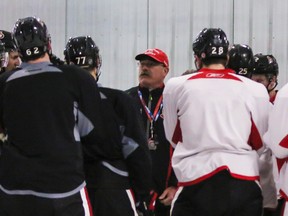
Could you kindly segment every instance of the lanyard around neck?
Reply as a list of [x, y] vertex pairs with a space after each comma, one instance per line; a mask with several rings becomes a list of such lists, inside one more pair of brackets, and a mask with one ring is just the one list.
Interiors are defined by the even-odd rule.
[[[161, 97], [159, 98], [156, 106], [153, 113], [152, 112], [148, 107], [145, 102], [142, 95], [142, 93], [138, 88], [138, 95], [142, 105], [144, 108], [145, 112], [147, 116], [150, 121], [150, 122], [157, 121], [157, 120], [160, 115], [161, 110], [163, 106], [163, 95], [159, 96]], [[149, 96], [148, 100], [151, 100]]]

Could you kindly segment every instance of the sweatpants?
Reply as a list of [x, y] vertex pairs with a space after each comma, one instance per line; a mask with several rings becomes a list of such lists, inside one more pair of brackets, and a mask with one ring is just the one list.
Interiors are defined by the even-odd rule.
[[171, 210], [172, 216], [262, 216], [262, 205], [263, 199], [260, 187], [255, 181], [250, 181], [242, 180], [231, 177], [230, 173], [226, 170], [220, 172], [205, 180], [195, 185], [180, 187], [174, 197]]
[[132, 193], [131, 190], [127, 189], [104, 189], [88, 188], [88, 192], [93, 210], [95, 216], [138, 216], [137, 211], [136, 213], [135, 201]]
[[81, 191], [75, 194], [68, 197], [52, 199], [53, 198], [44, 198], [31, 195], [9, 195], [0, 190], [0, 215], [3, 216], [93, 216], [92, 210], [89, 199], [88, 200], [88, 195], [84, 188]]

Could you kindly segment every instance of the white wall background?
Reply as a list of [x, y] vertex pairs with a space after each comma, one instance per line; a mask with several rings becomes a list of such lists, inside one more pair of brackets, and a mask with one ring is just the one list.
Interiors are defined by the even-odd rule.
[[137, 84], [137, 63], [133, 58], [139, 53], [148, 48], [156, 47], [166, 51], [170, 60], [170, 72], [168, 77], [179, 76], [188, 68], [194, 68], [192, 48], [192, 42], [200, 31], [206, 27], [220, 27], [225, 31], [231, 44], [236, 43], [244, 43], [250, 45], [255, 53], [274, 54], [279, 64], [280, 72], [278, 89], [288, 82], [287, 64], [288, 40], [288, 0], [282, 0], [161, 0], [38, 0], [0, 0], [1, 11], [0, 16], [0, 29], [11, 31], [17, 19], [29, 16], [38, 16], [46, 23], [52, 38], [53, 52], [63, 59], [63, 50], [69, 37], [73, 36], [90, 35], [99, 47], [103, 60], [102, 73], [100, 80], [103, 85], [124, 90]]

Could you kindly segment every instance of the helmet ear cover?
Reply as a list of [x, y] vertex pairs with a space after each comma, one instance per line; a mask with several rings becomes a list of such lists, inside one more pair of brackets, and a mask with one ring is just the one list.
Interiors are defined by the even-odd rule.
[[13, 32], [12, 33], [13, 39], [20, 52], [22, 60], [25, 61], [36, 59], [42, 56], [46, 53], [51, 53], [51, 39], [46, 26], [45, 23], [38, 18], [34, 17], [28, 17], [23, 19], [19, 19], [14, 26]]

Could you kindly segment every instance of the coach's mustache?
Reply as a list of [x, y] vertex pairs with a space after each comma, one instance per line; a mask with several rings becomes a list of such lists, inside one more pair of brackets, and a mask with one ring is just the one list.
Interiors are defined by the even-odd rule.
[[142, 71], [140, 74], [140, 76], [150, 76], [150, 73], [147, 71]]

